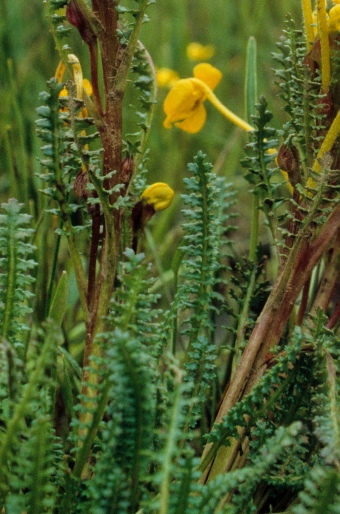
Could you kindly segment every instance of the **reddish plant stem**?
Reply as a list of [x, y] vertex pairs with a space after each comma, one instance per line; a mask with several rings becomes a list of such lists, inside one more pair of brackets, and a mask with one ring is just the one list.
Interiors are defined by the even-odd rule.
[[[311, 243], [305, 238], [301, 237], [296, 242], [286, 263], [279, 276], [251, 335], [238, 366], [222, 401], [215, 423], [220, 423], [224, 417], [236, 403], [252, 390], [253, 386], [258, 382], [265, 371], [263, 364], [270, 348], [278, 344], [301, 289], [309, 278], [313, 269], [336, 235], [340, 222], [340, 205], [338, 205], [330, 216], [322, 231]], [[226, 468], [231, 469], [232, 463], [223, 460], [223, 454], [230, 455], [230, 450], [223, 447], [218, 451], [215, 460], [206, 472], [202, 481], [209, 481], [209, 475], [216, 476], [215, 463], [219, 473]], [[213, 444], [208, 444], [203, 454], [203, 460], [213, 449]]]
[[301, 301], [297, 317], [297, 325], [300, 326], [302, 325], [305, 313], [307, 308], [309, 295], [311, 279], [311, 277], [310, 276], [305, 284], [304, 283]]
[[117, 65], [116, 60], [118, 53], [119, 45], [117, 35], [117, 13], [116, 8], [117, 2], [110, 0], [102, 0], [94, 2], [93, 10], [98, 17], [103, 27], [103, 31], [100, 35], [100, 42], [105, 94], [109, 96], [112, 92], [114, 84], [114, 80], [117, 72]]
[[[98, 35], [101, 53], [104, 87], [104, 97], [105, 113], [103, 111], [98, 84], [98, 70], [97, 45], [89, 45], [91, 64], [91, 77], [93, 84], [94, 99], [100, 118], [97, 128], [99, 132], [103, 149], [102, 174], [106, 177], [111, 171], [116, 171], [115, 175], [104, 182], [104, 186], [107, 190], [112, 188], [116, 181], [120, 181], [120, 171], [122, 151], [122, 107], [123, 93], [117, 92], [115, 85], [115, 77], [117, 73], [117, 57], [119, 46], [117, 35], [117, 19], [116, 2], [112, 0], [92, 0], [93, 13], [101, 25], [101, 29]], [[103, 204], [104, 229], [102, 240], [99, 270], [95, 282], [95, 276], [100, 222], [97, 215], [93, 220], [93, 236], [91, 245], [90, 264], [89, 272], [91, 277], [88, 293], [90, 308], [86, 329], [86, 337], [83, 364], [83, 393], [86, 398], [86, 413], [81, 415], [84, 422], [90, 417], [90, 398], [96, 399], [96, 389], [87, 384], [97, 385], [99, 378], [94, 360], [89, 368], [90, 356], [99, 354], [101, 350], [94, 342], [96, 333], [101, 330], [103, 319], [107, 311], [113, 288], [113, 283], [117, 261], [117, 253], [115, 249], [118, 244], [120, 235], [115, 230], [113, 219], [113, 211]]]
[[92, 236], [91, 243], [89, 264], [88, 277], [88, 295], [87, 295], [89, 311], [91, 312], [93, 304], [96, 279], [96, 263], [98, 250], [100, 231], [100, 208], [97, 203], [94, 207], [95, 211], [92, 217]]
[[[249, 344], [255, 343], [258, 347], [258, 353], [251, 370], [244, 390], [246, 395], [258, 381], [263, 372], [263, 363], [268, 352], [271, 346], [275, 346], [279, 342], [301, 289], [309, 278], [313, 269], [329, 246], [336, 235], [340, 222], [340, 205], [338, 205], [323, 228], [321, 233], [315, 237], [311, 245], [303, 238], [294, 266], [286, 283], [281, 283], [281, 276], [278, 280], [278, 287], [274, 289], [272, 298], [267, 303], [264, 310], [267, 319], [265, 323], [262, 323], [261, 315], [255, 328], [254, 333], [249, 340]], [[262, 330], [258, 339], [257, 335], [257, 330], [258, 326], [263, 324]], [[283, 289], [283, 295], [279, 294], [281, 289]]]
[[328, 258], [325, 263], [325, 268], [321, 282], [318, 289], [317, 294], [310, 314], [315, 315], [316, 309], [320, 308], [325, 311], [326, 311], [330, 303], [339, 280], [340, 270], [340, 230], [338, 230], [337, 237], [335, 238], [333, 248], [329, 252]]
[[340, 317], [340, 301], [339, 301], [332, 315], [326, 325], [326, 328], [331, 329], [333, 329]]

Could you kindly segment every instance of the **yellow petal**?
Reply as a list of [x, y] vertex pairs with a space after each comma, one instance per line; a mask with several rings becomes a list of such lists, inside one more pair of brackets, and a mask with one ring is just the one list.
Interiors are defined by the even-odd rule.
[[222, 78], [222, 74], [219, 70], [208, 63], [200, 63], [194, 67], [193, 74], [194, 72], [194, 77], [202, 81], [206, 84], [213, 90], [218, 84]]
[[214, 55], [215, 51], [215, 49], [213, 45], [207, 45], [205, 46], [201, 44], [196, 42], [192, 42], [187, 46], [186, 51], [187, 55], [189, 59], [194, 61], [205, 60], [209, 59]]
[[328, 31], [331, 32], [336, 32], [340, 30], [340, 5], [338, 4], [331, 8], [329, 12], [328, 27]]
[[92, 88], [91, 82], [87, 79], [83, 79], [83, 87], [88, 96], [91, 96], [93, 91]]
[[68, 96], [68, 92], [65, 86], [60, 92], [58, 96], [61, 97], [63, 97]]
[[193, 82], [192, 79], [180, 79], [169, 92], [164, 102], [164, 111], [167, 117], [163, 124], [167, 128], [171, 128], [171, 123], [179, 122], [184, 120], [191, 115], [199, 103], [203, 102], [205, 98], [205, 93], [203, 88]]
[[65, 65], [63, 61], [60, 61], [57, 68], [55, 73], [55, 77], [59, 83], [62, 81], [65, 70]]
[[156, 77], [157, 83], [159, 87], [171, 87], [179, 80], [179, 76], [176, 71], [173, 70], [169, 68], [161, 68], [156, 71]]
[[185, 131], [191, 133], [196, 133], [200, 131], [204, 124], [206, 120], [206, 110], [203, 103], [199, 103], [196, 108], [192, 111], [190, 115], [180, 122], [175, 123], [176, 127], [180, 128]]
[[142, 194], [141, 199], [145, 200], [147, 204], [153, 206], [156, 211], [163, 210], [170, 206], [174, 196], [174, 192], [172, 188], [165, 183], [157, 182], [146, 188]]

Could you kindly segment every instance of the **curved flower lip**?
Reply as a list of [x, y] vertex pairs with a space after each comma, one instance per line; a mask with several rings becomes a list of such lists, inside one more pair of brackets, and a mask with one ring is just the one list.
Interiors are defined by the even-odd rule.
[[176, 83], [167, 96], [164, 102], [164, 110], [167, 115], [167, 117], [164, 123], [164, 127], [171, 128], [172, 124], [182, 122], [195, 115], [197, 110], [203, 107], [204, 111], [203, 102], [206, 96], [203, 90], [193, 83], [192, 79], [181, 79]]
[[213, 90], [221, 80], [222, 74], [219, 70], [207, 63], [203, 63], [196, 65], [193, 71], [194, 77], [178, 80], [168, 94], [164, 102], [164, 110], [166, 117], [164, 124], [164, 128], [170, 128], [173, 124], [185, 131], [192, 133], [197, 133], [204, 125], [206, 118], [206, 111], [203, 103], [206, 98], [206, 88]]
[[146, 204], [152, 206], [156, 212], [165, 209], [170, 206], [174, 196], [174, 190], [167, 184], [162, 182], [158, 182], [151, 185], [145, 189], [141, 196], [141, 200], [145, 200]]
[[337, 3], [337, 5], [334, 5], [330, 10], [328, 14], [329, 14], [328, 21], [328, 30], [330, 33], [339, 31], [340, 29], [340, 3]]

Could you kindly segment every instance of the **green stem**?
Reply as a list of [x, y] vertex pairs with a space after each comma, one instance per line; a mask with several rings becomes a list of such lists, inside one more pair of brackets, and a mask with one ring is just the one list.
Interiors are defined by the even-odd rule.
[[13, 64], [11, 59], [8, 59], [7, 64], [8, 64], [9, 80], [10, 88], [11, 90], [12, 102], [18, 133], [19, 138], [18, 153], [20, 156], [20, 166], [22, 185], [20, 189], [22, 192], [24, 204], [28, 210], [29, 188], [29, 172], [28, 161], [26, 152], [25, 137], [25, 133], [23, 121], [22, 112], [17, 99], [15, 84], [13, 74]]
[[148, 244], [154, 258], [158, 273], [159, 278], [162, 284], [167, 300], [171, 303], [171, 294], [166, 280], [164, 280], [164, 271], [157, 247], [152, 233], [147, 227], [144, 230]]
[[[245, 107], [246, 119], [250, 122], [252, 117], [255, 113], [256, 109], [255, 106], [257, 95], [257, 54], [256, 41], [254, 37], [249, 37], [247, 48], [246, 63], [245, 94]], [[259, 221], [259, 199], [257, 195], [253, 194], [252, 199], [251, 230], [249, 254], [249, 259], [255, 262], [257, 243], [258, 243]]]
[[16, 174], [13, 160], [13, 156], [9, 134], [11, 130], [11, 126], [6, 126], [3, 131], [4, 143], [4, 147], [7, 164], [6, 168], [8, 171], [10, 187], [10, 191], [11, 197], [18, 199], [19, 193], [17, 183], [18, 185], [18, 178]]
[[[47, 317], [49, 313], [52, 296], [52, 294], [54, 282], [56, 271], [60, 246], [61, 236], [57, 233], [55, 247], [53, 257], [51, 272], [47, 293], [45, 309], [45, 318]], [[59, 228], [61, 229], [63, 225], [63, 223], [61, 219], [60, 218], [59, 224]]]
[[8, 269], [7, 273], [6, 296], [2, 324], [2, 328], [1, 335], [4, 340], [8, 339], [10, 328], [11, 323], [13, 316], [13, 311], [15, 294], [16, 282], [16, 249], [15, 226], [10, 218], [8, 221], [9, 224], [8, 229], [8, 241], [7, 245], [8, 249]]
[[174, 402], [172, 408], [173, 412], [170, 424], [167, 433], [167, 442], [164, 454], [164, 460], [163, 458], [161, 477], [162, 475], [162, 482], [160, 488], [160, 505], [159, 514], [167, 514], [168, 512], [170, 493], [171, 462], [172, 461], [173, 449], [176, 444], [178, 428], [178, 420], [181, 404], [181, 391], [180, 384], [176, 384], [176, 388]]
[[[205, 174], [203, 171], [200, 176], [201, 178], [201, 183], [200, 188], [202, 196], [202, 234], [201, 238], [202, 244], [202, 249], [201, 253], [202, 257], [202, 261], [200, 265], [200, 279], [199, 288], [197, 294], [197, 299], [202, 299], [205, 295], [207, 287], [206, 282], [206, 278], [209, 268], [209, 264], [207, 256], [210, 237], [209, 236], [209, 226], [208, 219], [209, 209], [207, 200], [208, 196], [207, 191], [207, 179]], [[202, 323], [203, 313], [205, 306], [200, 300], [195, 313], [195, 317], [192, 324], [193, 325], [186, 351], [187, 359], [192, 346], [198, 335]]]
[[[66, 203], [65, 187], [63, 182], [62, 165], [60, 161], [60, 157], [61, 153], [60, 148], [60, 140], [58, 136], [53, 139], [53, 152], [55, 168], [55, 175], [57, 199], [61, 213], [61, 217], [66, 231], [69, 250], [74, 270], [78, 288], [80, 301], [84, 312], [85, 319], [88, 319], [87, 293], [87, 281], [81, 258], [77, 246], [74, 235], [73, 227], [67, 210]], [[54, 113], [54, 126], [58, 128], [59, 120], [59, 113], [57, 108]]]
[[257, 245], [258, 244], [259, 224], [259, 197], [253, 193], [252, 199], [251, 216], [251, 228], [250, 241], [249, 256], [249, 260], [255, 262]]
[[[255, 106], [257, 95], [257, 81], [256, 58], [256, 41], [252, 36], [248, 42], [247, 50], [246, 65], [245, 94], [245, 104], [246, 118], [250, 121], [256, 110]], [[249, 315], [250, 303], [255, 286], [256, 270], [254, 265], [250, 278], [245, 299], [243, 305], [239, 318], [235, 344], [235, 355], [232, 361], [232, 372], [234, 373], [239, 360], [240, 345], [244, 339], [244, 335]], [[255, 263], [259, 229], [259, 196], [253, 193], [252, 198], [252, 206], [251, 229], [249, 255], [249, 260]]]
[[98, 429], [100, 423], [107, 405], [109, 390], [111, 386], [111, 382], [107, 381], [102, 392], [101, 396], [96, 409], [93, 415], [90, 428], [88, 430], [84, 441], [78, 452], [75, 465], [73, 471], [73, 476], [80, 478], [85, 467], [87, 463]]
[[[146, 144], [150, 131], [157, 101], [157, 91], [156, 70], [153, 62], [151, 57], [149, 53], [142, 43], [138, 40], [137, 46], [144, 52], [145, 56], [145, 61], [150, 75], [153, 77], [149, 100], [151, 104], [148, 111], [147, 118], [145, 125], [142, 130], [142, 134], [141, 141], [139, 149], [139, 153], [135, 155], [134, 160], [134, 174], [139, 171], [139, 167], [143, 160], [146, 147]], [[126, 195], [129, 195], [129, 190], [132, 182], [132, 178], [128, 185]]]
[[250, 307], [250, 303], [254, 289], [256, 280], [256, 267], [255, 265], [251, 273], [246, 295], [244, 299], [242, 310], [240, 314], [237, 329], [236, 338], [234, 350], [235, 355], [232, 361], [232, 373], [234, 373], [237, 366], [239, 362], [240, 356], [240, 345], [244, 339], [245, 331], [248, 321], [249, 311]]
[[145, 13], [149, 0], [143, 0], [140, 4], [138, 13], [135, 16], [135, 21], [129, 40], [128, 44], [125, 50], [124, 55], [118, 70], [116, 80], [116, 87], [118, 91], [124, 92], [126, 88], [126, 84], [136, 46], [137, 44]]

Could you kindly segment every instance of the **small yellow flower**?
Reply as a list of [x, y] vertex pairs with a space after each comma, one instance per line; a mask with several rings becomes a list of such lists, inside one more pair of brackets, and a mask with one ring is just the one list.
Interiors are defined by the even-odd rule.
[[[92, 94], [92, 86], [89, 80], [87, 79], [83, 79], [82, 84], [83, 88], [88, 96], [91, 96]], [[60, 91], [59, 96], [60, 97], [68, 96], [68, 92], [66, 87], [65, 87]]]
[[215, 53], [215, 49], [213, 45], [203, 45], [197, 42], [192, 42], [187, 46], [186, 51], [188, 58], [193, 61], [204, 61], [210, 59]]
[[340, 5], [338, 2], [338, 4], [332, 7], [329, 12], [328, 23], [328, 30], [330, 33], [340, 31]]
[[164, 128], [170, 128], [174, 124], [181, 129], [190, 133], [197, 133], [204, 125], [206, 118], [206, 110], [203, 104], [207, 96], [207, 88], [211, 91], [215, 88], [222, 78], [222, 73], [217, 69], [207, 63], [200, 63], [193, 69], [194, 78], [180, 79], [173, 87], [168, 94], [164, 102], [164, 110], [166, 117], [164, 124]]
[[177, 72], [169, 68], [164, 67], [156, 70], [156, 80], [159, 87], [171, 87], [179, 80], [179, 76]]
[[153, 207], [155, 211], [163, 210], [170, 206], [174, 196], [174, 192], [172, 188], [167, 184], [162, 182], [158, 182], [151, 185], [145, 189], [141, 196], [141, 200], [143, 200], [149, 205]]

